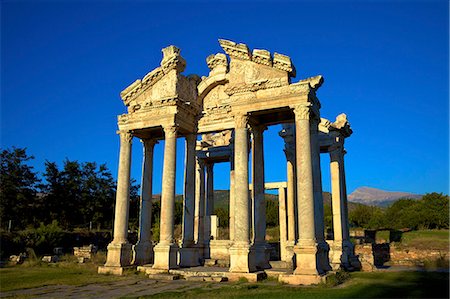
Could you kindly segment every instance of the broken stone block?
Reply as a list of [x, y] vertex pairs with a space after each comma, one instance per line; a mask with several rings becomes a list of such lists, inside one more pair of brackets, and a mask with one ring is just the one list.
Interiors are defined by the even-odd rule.
[[49, 256], [44, 256], [42, 259], [43, 262], [51, 263], [55, 263], [59, 261], [59, 257], [56, 255], [47, 255]]

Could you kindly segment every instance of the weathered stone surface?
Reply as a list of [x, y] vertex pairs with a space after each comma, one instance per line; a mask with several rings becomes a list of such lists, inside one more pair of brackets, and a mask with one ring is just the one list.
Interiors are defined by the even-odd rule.
[[56, 255], [52, 255], [50, 256], [44, 256], [41, 260], [44, 262], [51, 263], [55, 263], [59, 261], [59, 257]]
[[[113, 240], [108, 246], [106, 266], [99, 268], [99, 273], [122, 273], [124, 269], [132, 265], [153, 264], [141, 268], [154, 278], [160, 279], [176, 277], [178, 268], [205, 264], [229, 266], [227, 277], [232, 281], [243, 277], [255, 282], [266, 274], [256, 270], [271, 268], [269, 264], [271, 249], [266, 242], [266, 227], [264, 189], [275, 188], [279, 190], [280, 210], [281, 259], [293, 273], [289, 275], [280, 275], [280, 281], [296, 284], [318, 283], [330, 269], [330, 258], [333, 266], [354, 269], [359, 262], [349, 239], [347, 202], [343, 160], [344, 142], [352, 133], [346, 114], [339, 114], [334, 122], [320, 117], [321, 104], [316, 94], [324, 81], [322, 76], [304, 78], [295, 83], [290, 82], [296, 75], [296, 70], [289, 56], [261, 49], [250, 49], [246, 44], [220, 39], [219, 43], [224, 52], [208, 56], [206, 62], [210, 71], [207, 76], [183, 75], [186, 63], [176, 46], [165, 47], [160, 65], [122, 91], [121, 96], [128, 112], [117, 117], [121, 142]], [[127, 242], [130, 183], [131, 141], [133, 137], [141, 138], [144, 145], [139, 241], [134, 247]], [[272, 185], [265, 183], [264, 172], [263, 132], [266, 125], [285, 124], [280, 136], [284, 138], [287, 167], [287, 183]], [[230, 199], [229, 240], [218, 240], [217, 219], [214, 213], [213, 163], [230, 162]], [[153, 247], [150, 230], [152, 199], [153, 146], [156, 141], [164, 139], [163, 182], [162, 186], [159, 242]], [[330, 153], [333, 201], [334, 239], [330, 254], [330, 247], [325, 240], [324, 228], [320, 153]], [[177, 141], [181, 137], [186, 139], [182, 241], [174, 240], [174, 214]], [[214, 276], [196, 273], [197, 279], [203, 281]], [[253, 163], [249, 169], [249, 152]], [[253, 183], [248, 184], [250, 170]], [[218, 274], [220, 279], [226, 276]]]

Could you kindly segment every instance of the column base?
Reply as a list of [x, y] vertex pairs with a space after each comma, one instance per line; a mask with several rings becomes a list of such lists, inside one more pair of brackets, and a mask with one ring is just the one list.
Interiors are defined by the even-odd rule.
[[255, 259], [255, 255], [254, 251], [248, 243], [241, 243], [235, 242], [230, 249], [230, 265], [229, 272], [242, 273], [248, 273], [256, 271]]
[[319, 275], [324, 274], [321, 264], [318, 245], [315, 241], [312, 240], [306, 244], [298, 244], [294, 246], [295, 257], [296, 261], [296, 268], [294, 271], [294, 275], [321, 276]]
[[331, 261], [332, 266], [334, 270], [341, 268], [351, 271], [356, 270], [361, 270], [361, 263], [358, 257], [354, 253], [354, 247], [352, 243], [348, 241], [344, 241], [336, 242], [336, 241], [332, 243], [332, 247], [330, 251]]
[[179, 250], [180, 256], [180, 267], [191, 267], [198, 266], [200, 265], [199, 256], [199, 248], [194, 245], [184, 247], [183, 244], [182, 246]]
[[289, 275], [281, 274], [283, 275], [279, 275], [278, 280], [280, 282], [295, 285], [307, 285], [318, 284], [326, 281], [326, 277], [325, 276], [317, 275], [318, 274], [312, 275], [301, 275], [293, 274]]
[[271, 267], [269, 263], [270, 259], [270, 253], [271, 249], [269, 245], [265, 242], [261, 242], [263, 243], [255, 243], [252, 247], [253, 252], [254, 250], [255, 261], [255, 265], [258, 270], [266, 269], [270, 269]]
[[283, 255], [281, 258], [281, 260], [291, 265], [290, 268], [293, 269], [295, 264], [294, 242], [295, 241], [287, 241], [285, 247], [284, 257]]
[[98, 269], [98, 274], [106, 274], [119, 275], [123, 275], [126, 270], [132, 270], [137, 268], [134, 266], [121, 267], [111, 266], [99, 266]]
[[153, 262], [153, 244], [150, 242], [139, 242], [134, 246], [133, 247], [134, 255], [134, 259], [133, 264], [138, 265], [152, 264]]
[[132, 262], [132, 245], [128, 243], [115, 243], [111, 242], [107, 247], [107, 257], [105, 267], [124, 267], [131, 266]]
[[176, 244], [157, 244], [154, 248], [154, 260], [153, 269], [167, 270], [172, 269], [178, 268], [178, 253], [179, 249]]
[[329, 254], [330, 248], [329, 244], [324, 240], [323, 240], [319, 242], [317, 246], [318, 250], [318, 257], [319, 261], [318, 264], [320, 265], [321, 269], [320, 273], [325, 273], [332, 270], [332, 268], [330, 264]]

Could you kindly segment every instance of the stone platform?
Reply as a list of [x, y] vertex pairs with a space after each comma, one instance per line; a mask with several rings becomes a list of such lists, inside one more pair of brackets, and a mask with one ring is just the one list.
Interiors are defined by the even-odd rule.
[[220, 282], [223, 281], [237, 281], [241, 279], [245, 279], [251, 282], [256, 282], [266, 278], [267, 274], [263, 271], [259, 271], [250, 273], [237, 273], [229, 272], [228, 268], [218, 267], [204, 267], [202, 266], [194, 267], [165, 270], [153, 269], [151, 264], [148, 265], [138, 266], [136, 270], [146, 273], [151, 278], [155, 278], [155, 280], [158, 276], [160, 280], [161, 275], [174, 276], [178, 276], [187, 280], [212, 281]]

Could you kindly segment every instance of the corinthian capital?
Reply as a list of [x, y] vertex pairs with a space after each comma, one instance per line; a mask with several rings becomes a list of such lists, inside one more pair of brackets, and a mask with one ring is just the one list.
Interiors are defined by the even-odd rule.
[[169, 125], [167, 126], [163, 126], [163, 129], [165, 134], [165, 138], [176, 137], [177, 130], [177, 126], [175, 125]]
[[291, 106], [295, 115], [295, 119], [298, 120], [309, 120], [310, 118], [311, 110], [311, 106], [306, 104], [302, 104], [304, 105], [297, 105]]
[[245, 128], [247, 127], [249, 118], [248, 115], [244, 114], [238, 114], [234, 116], [235, 126], [236, 130], [238, 128]]
[[334, 147], [330, 148], [330, 160], [333, 162], [338, 162], [340, 163], [343, 159], [345, 152], [345, 151], [342, 146], [336, 146], [338, 147]]
[[131, 143], [133, 136], [131, 132], [127, 131], [117, 131], [118, 135], [119, 133], [121, 143], [125, 144], [126, 143]]
[[144, 146], [146, 148], [153, 148], [156, 143], [157, 145], [158, 141], [156, 139], [148, 138], [143, 138], [142, 137], [141, 142]]

